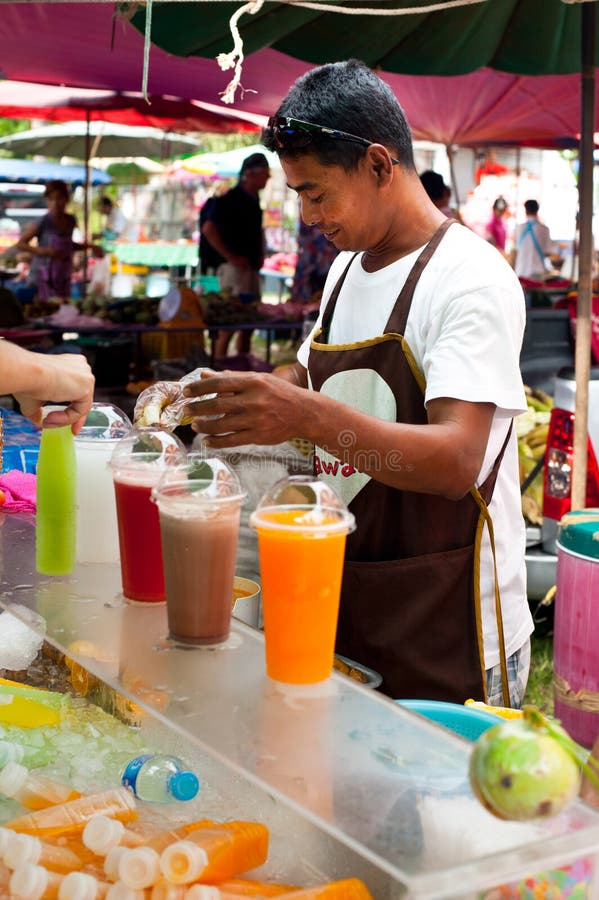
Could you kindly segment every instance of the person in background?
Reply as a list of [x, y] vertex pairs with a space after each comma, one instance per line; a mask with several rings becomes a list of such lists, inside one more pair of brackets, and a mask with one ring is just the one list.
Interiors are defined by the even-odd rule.
[[[264, 238], [259, 193], [265, 186], [270, 175], [269, 165], [265, 155], [261, 153], [253, 153], [243, 161], [237, 185], [212, 204], [201, 227], [201, 233], [220, 259], [217, 269], [220, 289], [245, 298], [259, 300], [261, 295], [260, 272], [264, 259]], [[220, 331], [215, 346], [215, 356], [223, 358], [226, 354], [231, 335], [231, 331]], [[240, 353], [247, 353], [250, 347], [251, 333], [243, 330], [239, 335], [236, 349]]]
[[[526, 593], [525, 530], [521, 509], [517, 441], [512, 419], [527, 409], [518, 360], [526, 321], [522, 288], [508, 262], [474, 232], [445, 217], [427, 196], [415, 170], [410, 129], [393, 90], [366, 65], [352, 60], [314, 68], [297, 80], [263, 134], [264, 146], [278, 152], [288, 185], [299, 194], [303, 221], [318, 227], [340, 252], [333, 262], [323, 294], [320, 319], [298, 352], [297, 362], [272, 373], [209, 373], [184, 388], [195, 427], [211, 451], [247, 444], [272, 445], [300, 437], [315, 445], [315, 471], [345, 500], [356, 519], [356, 529], [347, 539], [336, 650], [383, 674], [382, 691], [394, 698], [416, 697], [457, 702], [484, 697], [493, 705], [521, 705], [527, 680], [533, 624]], [[485, 524], [488, 515], [493, 522], [494, 550]], [[503, 614], [503, 642], [496, 619], [496, 608]]]
[[12, 292], [17, 299], [22, 303], [28, 303], [34, 299], [36, 291], [35, 287], [29, 283], [30, 274], [31, 268], [32, 256], [30, 252], [21, 252], [16, 254], [16, 267], [17, 273], [14, 278], [6, 281], [3, 286]]
[[535, 199], [529, 199], [524, 204], [527, 217], [526, 222], [519, 224], [516, 229], [513, 266], [518, 277], [534, 280], [541, 280], [547, 273], [546, 257], [552, 252], [552, 243], [549, 228], [538, 220], [539, 204]]
[[486, 227], [485, 239], [505, 255], [507, 232], [505, 222], [505, 217], [507, 213], [508, 207], [506, 200], [501, 196], [494, 201], [492, 209], [492, 216]]
[[315, 226], [308, 225], [300, 218], [298, 233], [298, 251], [296, 268], [294, 274], [291, 298], [293, 302], [308, 303], [321, 299], [322, 293], [331, 264], [337, 253], [336, 249]]
[[427, 194], [436, 207], [448, 218], [455, 218], [459, 221], [461, 221], [458, 211], [452, 208], [450, 204], [451, 191], [440, 174], [432, 170], [427, 170], [421, 173], [420, 178], [422, 184]]
[[110, 197], [104, 196], [99, 200], [99, 210], [101, 215], [105, 216], [104, 227], [101, 233], [94, 235], [94, 238], [110, 241], [116, 240], [125, 236], [125, 232], [128, 226], [127, 220], [121, 210]]
[[65, 181], [55, 180], [46, 184], [45, 195], [48, 212], [42, 219], [26, 228], [15, 246], [19, 251], [31, 254], [33, 258], [28, 278], [27, 285], [35, 288], [37, 299], [44, 301], [56, 297], [66, 301], [71, 295], [71, 279], [74, 251], [85, 248], [83, 244], [77, 243], [73, 240], [73, 233], [77, 225], [76, 217], [65, 211], [71, 195]]
[[67, 405], [65, 409], [47, 414], [45, 425], [56, 426], [70, 425], [74, 433], [79, 432], [92, 405], [94, 386], [94, 378], [85, 356], [79, 353], [47, 354], [29, 351], [0, 338], [0, 394], [12, 394], [19, 404], [21, 413], [36, 425], [41, 425], [43, 404], [50, 401]]

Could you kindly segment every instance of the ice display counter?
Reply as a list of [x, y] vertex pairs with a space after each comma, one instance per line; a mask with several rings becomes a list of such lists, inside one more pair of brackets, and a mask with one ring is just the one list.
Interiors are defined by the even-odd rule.
[[599, 897], [599, 814], [581, 802], [547, 822], [519, 824], [498, 821], [484, 810], [472, 794], [467, 777], [470, 745], [460, 738], [337, 673], [318, 692], [286, 689], [266, 679], [261, 633], [235, 622], [228, 645], [217, 649], [179, 649], [168, 644], [165, 605], [124, 603], [121, 595], [119, 565], [80, 565], [72, 576], [52, 578], [35, 573], [34, 530], [29, 523], [6, 516], [0, 527], [0, 605], [24, 619], [28, 609], [39, 613], [48, 643], [75, 659], [100, 687], [94, 697], [100, 703], [116, 696], [134, 702], [139, 712], [138, 728], [160, 749], [180, 754], [194, 766], [204, 786], [197, 799], [186, 805], [185, 814], [259, 819], [271, 828], [272, 844], [265, 876], [307, 884], [329, 879], [356, 876], [362, 878], [377, 900], [408, 898], [475, 898], [535, 896], [501, 886], [536, 877], [539, 884], [548, 871], [566, 866], [554, 876], [565, 898], [570, 895], [562, 886], [578, 879], [581, 897]]

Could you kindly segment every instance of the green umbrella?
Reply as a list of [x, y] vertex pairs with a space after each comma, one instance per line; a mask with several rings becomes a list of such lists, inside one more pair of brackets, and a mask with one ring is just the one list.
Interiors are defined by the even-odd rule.
[[[335, 0], [305, 5], [257, 0], [252, 13], [248, 5], [237, 19], [245, 56], [267, 46], [315, 65], [355, 57], [384, 71], [417, 75], [459, 75], [485, 67], [512, 73], [534, 75], [582, 73], [581, 136], [579, 182], [580, 233], [576, 357], [576, 406], [572, 508], [584, 507], [586, 494], [588, 398], [591, 338], [593, 169], [595, 90], [595, 66], [599, 63], [598, 18], [595, 14], [595, 0], [448, 0]], [[241, 0], [213, 0], [209, 2], [161, 3], [153, 8], [151, 41], [174, 55], [212, 57], [232, 50], [231, 17], [243, 7]], [[132, 19], [134, 25], [144, 31], [147, 14], [140, 10]]]
[[[370, 9], [368, 14], [353, 15], [308, 8], [267, 0], [257, 13], [240, 17], [239, 26], [246, 56], [266, 46], [316, 65], [353, 57], [389, 72], [436, 75], [463, 74], [485, 66], [518, 74], [562, 74], [580, 71], [581, 4], [550, 0], [485, 0], [438, 11], [389, 16], [377, 14], [382, 11], [439, 6], [438, 0], [328, 0], [326, 5]], [[152, 16], [152, 42], [175, 55], [213, 58], [231, 48], [230, 18], [242, 5], [242, 0], [213, 0], [209, 2], [191, 2], [154, 4]], [[139, 11], [132, 21], [142, 31], [145, 26], [145, 12]]]

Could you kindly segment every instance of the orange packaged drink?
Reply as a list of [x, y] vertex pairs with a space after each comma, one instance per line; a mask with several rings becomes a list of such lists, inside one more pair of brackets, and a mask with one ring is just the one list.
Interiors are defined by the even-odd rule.
[[161, 879], [151, 890], [150, 895], [150, 900], [187, 900], [188, 888], [184, 885], [176, 885], [170, 882], [165, 879]]
[[[218, 887], [222, 893], [227, 894], [228, 893], [234, 896], [259, 897], [273, 897], [299, 890], [297, 886], [259, 881], [248, 879], [231, 879], [224, 882], [219, 883]], [[194, 900], [192, 896], [189, 900]]]
[[26, 864], [14, 870], [9, 882], [10, 897], [20, 900], [56, 900], [64, 876], [33, 864]]
[[69, 834], [81, 834], [87, 822], [96, 815], [103, 814], [125, 822], [134, 821], [138, 815], [134, 796], [127, 788], [117, 788], [90, 795], [84, 795], [67, 802], [36, 811], [8, 822], [6, 826], [17, 832], [32, 834], [42, 839]]
[[269, 837], [268, 829], [262, 823], [234, 821], [190, 832], [185, 839], [172, 844], [163, 851], [160, 861], [160, 868], [166, 878], [176, 884], [191, 883], [197, 881], [209, 884], [215, 884], [262, 865], [267, 860]]
[[[194, 884], [187, 888], [184, 900], [235, 900], [239, 897], [280, 897], [287, 894], [291, 891], [298, 891], [299, 887], [289, 884], [277, 884], [266, 881], [254, 881], [244, 878], [232, 878], [227, 881], [221, 881], [218, 885]], [[162, 900], [162, 898], [152, 898], [152, 900]]]
[[362, 881], [358, 879], [353, 878], [332, 882], [310, 888], [299, 889], [293, 892], [283, 895], [284, 900], [373, 900], [372, 895]]
[[82, 838], [83, 844], [97, 856], [106, 856], [111, 849], [117, 846], [130, 847], [136, 847], [146, 843], [147, 838], [141, 834], [126, 828], [122, 822], [105, 815], [97, 815], [90, 819], [83, 830]]
[[273, 679], [284, 683], [311, 684], [326, 680], [332, 673], [346, 536], [352, 527], [353, 517], [347, 511], [333, 509], [329, 511], [305, 506], [258, 508], [252, 515], [250, 522], [257, 529], [261, 573], [267, 674]]
[[43, 776], [31, 772], [24, 766], [11, 760], [0, 770], [0, 793], [17, 801], [22, 805], [34, 810], [38, 810], [78, 798], [81, 794], [69, 786], [61, 784]]
[[160, 864], [162, 852], [171, 845], [185, 838], [196, 830], [215, 825], [211, 820], [198, 820], [175, 829], [161, 832], [148, 840], [141, 846], [127, 850], [118, 858], [118, 876], [129, 888], [138, 890], [152, 887], [162, 880], [162, 874]]
[[64, 877], [59, 887], [58, 900], [102, 900], [107, 896], [110, 885], [105, 882], [99, 880], [93, 875], [81, 872], [71, 872]]
[[14, 833], [13, 837], [4, 854], [4, 863], [9, 869], [13, 870], [27, 863], [38, 865], [56, 872], [63, 873], [81, 870], [83, 863], [81, 858], [70, 849], [45, 842], [31, 835]]

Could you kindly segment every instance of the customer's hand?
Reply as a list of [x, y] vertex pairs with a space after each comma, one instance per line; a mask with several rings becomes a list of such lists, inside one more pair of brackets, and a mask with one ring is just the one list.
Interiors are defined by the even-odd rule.
[[23, 415], [30, 419], [34, 424], [42, 424], [42, 404], [49, 401], [68, 405], [62, 410], [49, 413], [44, 420], [46, 426], [71, 426], [73, 433], [77, 434], [83, 426], [86, 416], [92, 405], [95, 380], [90, 367], [84, 355], [71, 353], [55, 355], [35, 353], [28, 353], [29, 361], [36, 370], [37, 377], [33, 382], [35, 386], [14, 393]]

